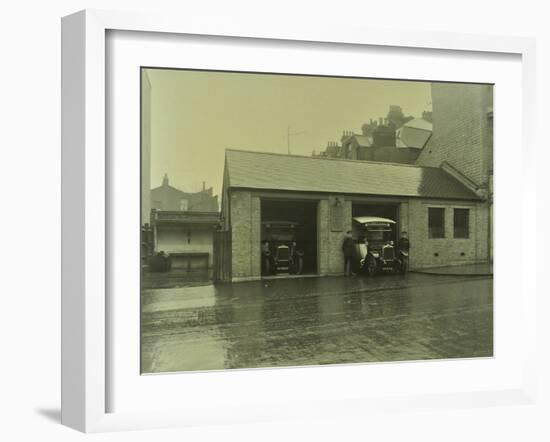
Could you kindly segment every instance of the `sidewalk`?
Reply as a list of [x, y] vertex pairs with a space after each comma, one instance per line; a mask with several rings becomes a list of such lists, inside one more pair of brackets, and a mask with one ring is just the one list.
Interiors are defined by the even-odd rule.
[[482, 263], [478, 264], [460, 265], [439, 267], [424, 269], [411, 270], [411, 272], [416, 273], [435, 275], [471, 276], [493, 276], [493, 265], [490, 263]]

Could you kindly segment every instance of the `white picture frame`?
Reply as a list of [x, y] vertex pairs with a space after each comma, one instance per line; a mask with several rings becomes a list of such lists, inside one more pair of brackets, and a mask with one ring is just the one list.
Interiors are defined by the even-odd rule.
[[[86, 10], [63, 18], [62, 25], [62, 341], [62, 423], [84, 432], [194, 425], [222, 422], [241, 422], [292, 417], [366, 413], [376, 410], [393, 411], [532, 403], [536, 396], [535, 338], [527, 342], [522, 362], [525, 369], [521, 383], [513, 382], [506, 388], [458, 393], [370, 397], [346, 398], [318, 400], [308, 408], [302, 403], [289, 404], [288, 410], [275, 405], [254, 413], [250, 403], [240, 407], [236, 398], [234, 404], [239, 414], [219, 415], [200, 410], [191, 416], [184, 411], [162, 411], [108, 412], [108, 394], [112, 386], [108, 374], [111, 355], [107, 337], [111, 314], [108, 299], [109, 232], [107, 225], [110, 205], [106, 123], [107, 118], [106, 37], [108, 31], [138, 31], [168, 34], [232, 37], [387, 47], [416, 48], [483, 53], [514, 54], [521, 57], [522, 89], [521, 151], [524, 181], [521, 191], [522, 219], [533, 217], [536, 198], [534, 176], [527, 174], [534, 158], [535, 60], [535, 41], [527, 38], [405, 31], [398, 33], [386, 30], [308, 24], [298, 28], [279, 23], [270, 25], [251, 21], [247, 26], [213, 23], [192, 17], [178, 18], [95, 10]], [[537, 290], [533, 279], [521, 278], [521, 314], [518, 320], [526, 335], [534, 337]], [[534, 244], [524, 240], [519, 251], [524, 275], [528, 256], [534, 256]], [[286, 376], [293, 376], [293, 370], [286, 370]], [[240, 378], [246, 377], [246, 372], [240, 371]]]

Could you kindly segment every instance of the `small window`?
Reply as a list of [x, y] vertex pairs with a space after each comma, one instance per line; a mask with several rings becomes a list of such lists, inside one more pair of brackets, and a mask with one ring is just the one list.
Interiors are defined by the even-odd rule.
[[428, 222], [429, 238], [445, 238], [445, 208], [428, 208]]
[[187, 199], [181, 199], [180, 202], [180, 211], [186, 211], [188, 210], [189, 200]]
[[469, 209], [454, 209], [454, 238], [469, 238]]

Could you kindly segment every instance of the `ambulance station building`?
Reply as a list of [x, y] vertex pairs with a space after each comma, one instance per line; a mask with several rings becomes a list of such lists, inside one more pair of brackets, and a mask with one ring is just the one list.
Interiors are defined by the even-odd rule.
[[299, 226], [296, 235], [304, 250], [304, 273], [316, 275], [341, 275], [344, 270], [342, 244], [346, 231], [352, 230], [352, 218], [359, 216], [380, 216], [396, 220], [396, 235], [406, 229], [411, 243], [410, 269], [485, 262], [489, 260], [489, 211], [486, 198], [473, 182], [445, 161], [437, 167], [303, 156], [235, 150], [226, 150], [222, 200], [221, 223], [228, 239], [224, 242], [226, 261], [225, 278], [233, 281], [259, 279], [261, 275], [262, 224], [273, 222], [290, 222]]

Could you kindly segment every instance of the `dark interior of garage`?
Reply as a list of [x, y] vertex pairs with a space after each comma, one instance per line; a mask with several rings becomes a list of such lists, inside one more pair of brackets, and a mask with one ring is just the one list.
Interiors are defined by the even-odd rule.
[[[261, 201], [262, 243], [268, 241], [272, 249], [278, 244], [286, 243], [295, 241], [297, 248], [303, 250], [303, 265], [302, 274], [317, 274], [317, 201], [312, 201], [264, 200]], [[273, 226], [278, 223], [281, 226], [282, 234], [278, 235]]]

